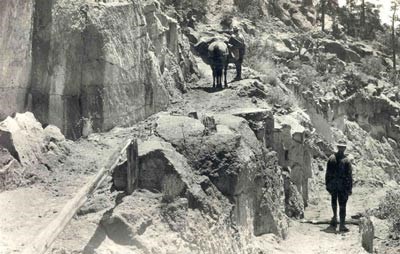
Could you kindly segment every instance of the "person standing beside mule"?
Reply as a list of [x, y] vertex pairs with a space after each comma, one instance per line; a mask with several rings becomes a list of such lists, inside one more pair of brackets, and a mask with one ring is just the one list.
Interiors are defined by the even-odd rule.
[[236, 68], [236, 76], [233, 80], [241, 80], [242, 78], [242, 65], [245, 53], [245, 47], [244, 36], [239, 32], [239, 28], [235, 25], [232, 30], [232, 32], [229, 41], [230, 50], [231, 50]]
[[352, 193], [353, 182], [352, 171], [352, 166], [350, 161], [345, 154], [346, 147], [346, 143], [344, 140], [340, 140], [337, 145], [338, 151], [334, 154], [329, 157], [327, 165], [327, 169], [325, 177], [326, 190], [330, 193], [331, 197], [331, 203], [333, 215], [330, 225], [336, 228], [337, 224], [337, 203], [339, 203], [339, 210], [340, 222], [339, 231], [344, 232], [348, 232], [349, 230], [345, 225], [346, 211], [346, 207], [348, 198]]

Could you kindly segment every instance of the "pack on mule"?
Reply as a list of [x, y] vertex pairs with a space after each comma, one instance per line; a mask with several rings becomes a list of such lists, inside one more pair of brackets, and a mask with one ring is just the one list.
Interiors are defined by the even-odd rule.
[[208, 56], [212, 70], [213, 76], [213, 87], [222, 88], [222, 75], [224, 75], [224, 83], [225, 89], [227, 86], [227, 75], [228, 61], [229, 53], [228, 46], [222, 41], [216, 41], [212, 43], [211, 43], [208, 48]]
[[202, 38], [199, 42], [194, 45], [195, 49], [204, 62], [210, 66], [212, 70], [213, 74], [213, 86], [215, 89], [217, 81], [217, 86], [222, 88], [222, 73], [225, 77], [225, 87], [227, 87], [227, 81], [226, 77], [228, 64], [233, 62], [233, 58], [232, 58], [227, 44], [222, 37], [205, 37], [207, 38]]

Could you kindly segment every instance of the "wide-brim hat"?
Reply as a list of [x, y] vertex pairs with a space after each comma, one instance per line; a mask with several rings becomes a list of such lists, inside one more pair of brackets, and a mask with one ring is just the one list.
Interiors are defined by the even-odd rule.
[[339, 140], [336, 144], [337, 147], [347, 147], [347, 142], [345, 140], [341, 139], [342, 140]]

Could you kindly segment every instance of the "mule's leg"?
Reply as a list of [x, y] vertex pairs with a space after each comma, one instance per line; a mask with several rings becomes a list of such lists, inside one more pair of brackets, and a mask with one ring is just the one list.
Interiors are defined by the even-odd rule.
[[227, 63], [224, 67], [224, 85], [226, 89], [228, 87], [227, 80], [227, 73], [228, 65]]
[[218, 90], [219, 86], [219, 71], [216, 65], [215, 69], [215, 73], [216, 83], [216, 87]]
[[222, 70], [219, 70], [218, 77], [218, 87], [222, 89]]
[[216, 75], [215, 68], [212, 66], [211, 66], [213, 78], [213, 88], [215, 88], [216, 84], [215, 83]]

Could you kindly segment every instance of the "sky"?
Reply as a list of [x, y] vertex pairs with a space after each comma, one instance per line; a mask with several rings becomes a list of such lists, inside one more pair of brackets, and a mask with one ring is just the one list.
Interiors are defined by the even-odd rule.
[[[381, 5], [380, 13], [382, 22], [390, 24], [390, 15], [391, 11], [390, 10], [391, 4], [391, 0], [366, 0], [366, 2], [368, 2]], [[340, 6], [344, 5], [346, 2], [346, 0], [340, 0], [338, 1]]]

